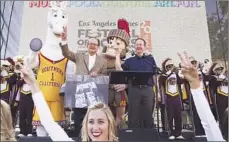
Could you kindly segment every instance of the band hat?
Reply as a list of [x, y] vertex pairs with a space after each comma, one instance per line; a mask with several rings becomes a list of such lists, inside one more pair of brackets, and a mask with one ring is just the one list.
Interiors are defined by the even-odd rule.
[[189, 58], [190, 62], [194, 61], [198, 61], [192, 56], [190, 57]]
[[16, 56], [12, 59], [15, 61], [22, 60], [26, 57], [23, 55], [17, 55], [19, 56]]
[[165, 67], [167, 67], [169, 65], [174, 65], [173, 61], [170, 59], [165, 62]]
[[216, 69], [220, 68], [224, 69], [224, 67], [221, 63], [217, 63], [213, 69], [213, 73], [214, 71], [215, 73]]
[[13, 59], [14, 62], [24, 62], [25, 58], [25, 56], [23, 55], [17, 55], [19, 56], [15, 56]]
[[6, 60], [1, 60], [1, 66], [10, 66], [12, 64]]
[[121, 39], [125, 42], [126, 46], [130, 45], [129, 44], [130, 37], [129, 24], [125, 19], [119, 19], [118, 22], [118, 27], [119, 28], [115, 29], [110, 30], [110, 31], [107, 38], [108, 39], [111, 37], [117, 37]]

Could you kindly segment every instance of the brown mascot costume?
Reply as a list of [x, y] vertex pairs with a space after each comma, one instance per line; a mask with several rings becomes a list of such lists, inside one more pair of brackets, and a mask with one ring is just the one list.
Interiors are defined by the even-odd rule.
[[[116, 61], [123, 63], [122, 59], [124, 59], [126, 55], [128, 44], [129, 46], [129, 40], [130, 36], [129, 31], [129, 26], [128, 22], [124, 19], [119, 19], [118, 22], [118, 29], [114, 29], [109, 32], [107, 39], [108, 44], [107, 45], [103, 50], [104, 57], [106, 58], [107, 62], [107, 72], [109, 76], [112, 71], [121, 70], [116, 65]], [[121, 126], [120, 122], [123, 122], [124, 117], [125, 113], [125, 109], [127, 102], [127, 98], [125, 90], [119, 91], [115, 90], [114, 85], [109, 84], [109, 96], [108, 103], [110, 108], [111, 108], [114, 115], [116, 119], [116, 122], [117, 126]]]

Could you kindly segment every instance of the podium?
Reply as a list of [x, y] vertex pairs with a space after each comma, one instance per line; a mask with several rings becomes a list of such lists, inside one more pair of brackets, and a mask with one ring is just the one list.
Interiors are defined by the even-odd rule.
[[149, 80], [154, 74], [153, 72], [149, 72], [145, 71], [145, 72], [140, 71], [142, 72], [130, 71], [113, 71], [112, 73], [111, 71], [110, 80], [110, 84], [128, 84], [128, 87], [131, 87], [133, 85], [147, 85]]
[[[149, 79], [151, 79], [154, 74], [154, 72], [143, 71], [139, 72], [135, 71], [112, 71], [110, 77], [110, 84], [128, 84], [128, 92], [132, 92], [129, 90], [131, 90], [133, 85], [148, 85]], [[119, 136], [121, 141], [131, 141], [135, 140], [144, 141], [152, 141], [159, 140], [159, 135], [156, 129], [151, 128], [153, 129], [128, 129], [120, 130], [119, 132]], [[144, 135], [144, 136], [141, 134], [146, 133], [151, 135]], [[130, 109], [128, 106], [128, 113]], [[128, 119], [131, 117], [129, 116], [127, 117], [129, 117]], [[132, 94], [127, 94], [130, 95]], [[129, 124], [128, 125], [129, 127]], [[136, 137], [137, 136], [139, 137]], [[144, 137], [141, 137], [142, 136]]]

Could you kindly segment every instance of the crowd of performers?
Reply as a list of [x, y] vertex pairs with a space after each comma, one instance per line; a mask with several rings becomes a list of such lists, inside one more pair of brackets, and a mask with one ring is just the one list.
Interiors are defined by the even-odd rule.
[[[1, 60], [1, 66], [0, 71], [1, 69], [1, 74], [0, 79], [1, 77], [1, 100], [3, 100], [6, 102], [10, 105], [13, 125], [15, 127], [17, 123], [18, 116], [19, 118], [20, 135], [31, 136], [32, 136], [33, 130], [32, 122], [34, 105], [33, 103], [31, 90], [29, 85], [25, 83], [23, 79], [21, 79], [20, 74], [15, 72], [14, 73], [14, 68], [15, 60], [18, 62], [23, 63], [23, 57], [18, 55], [18, 59], [13, 59]], [[34, 74], [36, 74], [36, 70], [34, 68]], [[20, 113], [19, 117], [18, 115], [18, 110]]]
[[[176, 136], [182, 136], [182, 121], [188, 118], [192, 120], [192, 122], [185, 122], [190, 124], [193, 122], [193, 130], [195, 130], [195, 135], [205, 135], [204, 130], [199, 118], [191, 95], [190, 88], [188, 83], [183, 77], [180, 70], [179, 66], [176, 67], [171, 58], [167, 58], [162, 62], [161, 69], [158, 69], [157, 79], [158, 81], [157, 86], [152, 87], [152, 91], [158, 91], [158, 92], [155, 98], [161, 113], [162, 128], [164, 132], [168, 130], [172, 140]], [[34, 106], [31, 95], [30, 87], [22, 80], [18, 74], [14, 72], [14, 67], [13, 69], [14, 62], [20, 62], [20, 57], [14, 60], [10, 59], [5, 60], [1, 60], [1, 99], [5, 101], [10, 105], [14, 126], [15, 126], [18, 112], [19, 110], [19, 120], [20, 132], [19, 136], [32, 136], [32, 120], [34, 113]], [[228, 106], [228, 81], [227, 70], [222, 64], [218, 63], [213, 63], [209, 66], [208, 60], [205, 60], [206, 64], [201, 64], [196, 60], [192, 56], [190, 59], [192, 64], [198, 68], [199, 76], [205, 95], [211, 108], [212, 112], [216, 119], [219, 123], [219, 127], [223, 130], [223, 125], [225, 113], [224, 113]], [[126, 104], [127, 100], [119, 98], [121, 99], [116, 99], [116, 102], [113, 101], [113, 105], [110, 104], [110, 107], [116, 108], [122, 106], [126, 107], [129, 104]], [[123, 122], [124, 116], [122, 113], [122, 117], [116, 120], [116, 123], [119, 124]], [[185, 108], [188, 112], [189, 116], [183, 117], [182, 112]], [[113, 111], [115, 115], [117, 111]], [[34, 70], [35, 75], [37, 70]], [[168, 124], [169, 127], [165, 126]]]
[[[185, 125], [188, 126], [192, 125], [192, 130], [195, 130], [195, 135], [200, 136], [205, 135], [205, 133], [193, 101], [191, 93], [189, 84], [183, 77], [179, 68], [175, 66], [171, 58], [167, 58], [167, 59], [163, 61], [161, 73], [160, 73], [158, 78], [159, 82], [159, 95], [158, 100], [160, 105], [159, 105], [161, 113], [161, 117], [163, 130], [167, 130], [166, 129], [165, 121], [167, 121], [169, 125], [169, 129], [172, 136], [181, 135], [182, 129], [182, 122], [191, 125]], [[207, 99], [213, 114], [215, 118], [219, 123], [220, 128], [223, 129], [224, 125], [225, 110], [227, 109], [228, 105], [228, 77], [226, 68], [222, 64], [218, 63], [214, 63], [210, 65], [208, 58], [203, 62], [206, 62], [202, 64], [196, 60], [192, 57], [189, 58], [191, 62], [198, 70], [199, 78], [201, 82], [201, 86], [203, 87], [204, 93]], [[182, 115], [182, 110], [186, 110], [188, 112], [188, 116]]]

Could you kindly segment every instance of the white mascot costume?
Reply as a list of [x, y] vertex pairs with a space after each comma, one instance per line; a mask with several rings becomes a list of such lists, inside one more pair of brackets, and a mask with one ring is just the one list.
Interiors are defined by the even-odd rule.
[[[60, 90], [65, 81], [66, 67], [69, 60], [62, 55], [61, 47], [58, 45], [61, 41], [61, 32], [62, 34], [65, 26], [66, 28], [68, 21], [68, 15], [66, 11], [67, 3], [66, 1], [50, 1], [51, 7], [48, 13], [48, 29], [46, 39], [44, 44], [41, 50], [37, 52], [33, 51], [30, 52], [28, 60], [29, 65], [33, 68], [38, 68], [37, 77], [38, 84], [51, 111], [53, 117], [55, 121], [61, 125], [65, 125], [64, 104], [63, 98], [60, 94]], [[43, 136], [47, 136], [47, 133], [44, 128], [40, 122], [40, 118], [35, 108], [35, 113], [33, 119], [33, 125], [37, 126], [37, 136], [39, 137]]]

